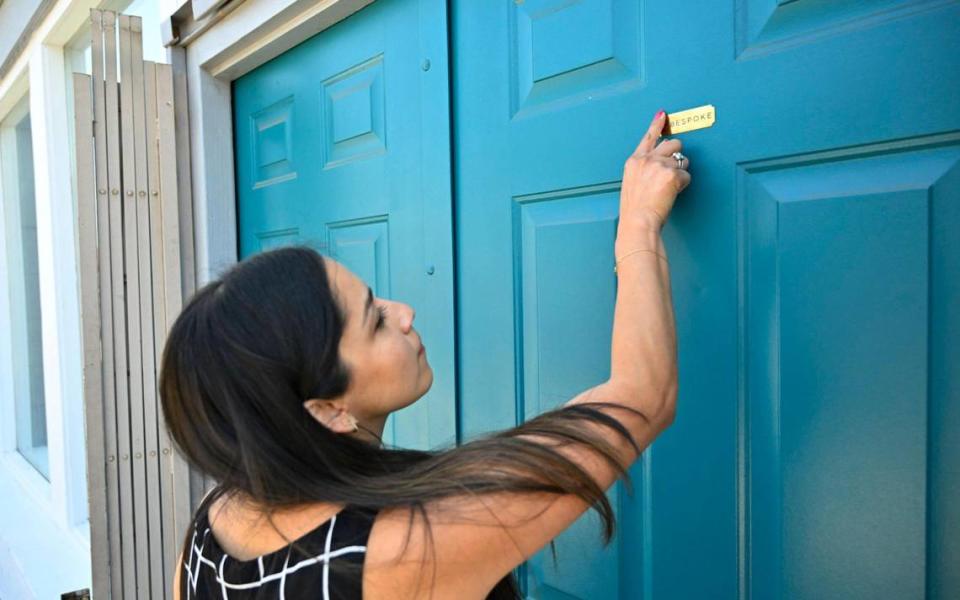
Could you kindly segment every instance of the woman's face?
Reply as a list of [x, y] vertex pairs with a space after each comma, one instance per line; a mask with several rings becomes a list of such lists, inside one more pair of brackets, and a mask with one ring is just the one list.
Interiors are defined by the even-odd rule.
[[412, 328], [415, 312], [410, 305], [376, 297], [364, 282], [338, 261], [323, 257], [334, 295], [346, 315], [345, 329], [339, 347], [341, 358], [351, 370], [351, 384], [342, 399], [345, 409], [363, 425], [381, 435], [384, 421], [389, 413], [409, 405], [424, 395], [433, 384], [433, 373], [423, 350], [420, 335]]

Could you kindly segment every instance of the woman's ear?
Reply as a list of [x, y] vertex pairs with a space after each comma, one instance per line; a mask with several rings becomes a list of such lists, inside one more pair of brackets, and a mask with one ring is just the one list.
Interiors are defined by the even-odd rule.
[[336, 401], [322, 399], [312, 398], [305, 401], [303, 405], [313, 418], [328, 428], [337, 433], [352, 433], [358, 431], [357, 421], [346, 409], [342, 404]]

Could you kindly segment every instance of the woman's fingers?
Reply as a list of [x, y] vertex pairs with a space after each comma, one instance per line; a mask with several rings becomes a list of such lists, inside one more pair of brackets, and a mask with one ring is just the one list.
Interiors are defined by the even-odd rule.
[[677, 160], [673, 157], [669, 155], [664, 156], [657, 153], [652, 153], [650, 159], [658, 161], [663, 165], [673, 169], [685, 172], [689, 169], [690, 163], [689, 157], [684, 156], [682, 167], [678, 166]]
[[691, 180], [691, 176], [687, 169], [689, 165], [689, 159], [684, 159], [683, 168], [678, 167], [677, 160], [670, 156], [650, 155], [648, 159], [659, 163], [663, 166], [667, 168], [671, 178], [674, 183], [675, 189], [678, 194], [690, 184]]
[[669, 156], [674, 152], [679, 152], [682, 148], [682, 143], [679, 139], [673, 138], [661, 141], [653, 150], [654, 154], [659, 154], [663, 156]]
[[661, 110], [653, 119], [647, 131], [640, 141], [634, 152], [635, 155], [639, 155], [644, 154], [653, 149], [665, 123], [665, 113]]

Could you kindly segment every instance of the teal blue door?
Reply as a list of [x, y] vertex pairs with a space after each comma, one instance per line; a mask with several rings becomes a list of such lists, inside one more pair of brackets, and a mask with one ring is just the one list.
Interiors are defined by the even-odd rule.
[[428, 349], [435, 383], [424, 399], [388, 417], [384, 438], [387, 443], [422, 448], [455, 442], [453, 272], [447, 63], [446, 58], [446, 8], [441, 0], [400, 0], [374, 3], [234, 82], [233, 90], [240, 257], [281, 245], [306, 243], [342, 262], [368, 284], [378, 296], [407, 302], [417, 310], [416, 327]]
[[623, 163], [658, 108], [671, 112], [711, 104], [717, 113], [714, 127], [681, 134], [694, 176], [665, 230], [679, 337], [680, 387], [678, 419], [633, 468], [634, 495], [618, 484], [609, 491], [618, 515], [619, 532], [610, 547], [600, 548], [596, 518], [589, 512], [557, 540], [558, 564], [544, 550], [518, 570], [527, 597], [548, 599], [731, 598], [950, 598], [960, 596], [960, 318], [960, 9], [955, 1], [734, 0], [729, 2], [451, 0], [447, 67], [447, 9], [438, 1], [380, 0], [237, 81], [234, 87], [241, 255], [291, 241], [308, 241], [346, 263], [382, 295], [412, 303], [437, 377], [428, 398], [397, 414], [392, 426], [397, 443], [424, 447], [460, 438], [514, 425], [571, 397], [609, 376], [610, 327], [616, 290], [612, 252]]
[[680, 352], [680, 393], [677, 421], [645, 454], [632, 471], [638, 489], [632, 498], [615, 488], [622, 528], [614, 544], [600, 552], [595, 528], [585, 521], [560, 537], [558, 569], [546, 553], [527, 563], [527, 595], [542, 598], [960, 598], [960, 225], [960, 20], [957, 2], [749, 0], [683, 2], [519, 0], [515, 2], [455, 2], [452, 10], [457, 248], [459, 328], [460, 395], [464, 434], [507, 426], [560, 403], [608, 376], [615, 277], [611, 270], [619, 185], [624, 162], [658, 108], [675, 111], [712, 103], [717, 110], [714, 127], [680, 135], [694, 175], [664, 233], [671, 260]]
[[464, 435], [515, 424], [607, 379], [615, 279], [612, 254], [622, 166], [658, 108], [670, 112], [711, 104], [717, 112], [714, 127], [680, 134], [694, 177], [665, 229], [679, 337], [680, 395], [676, 422], [631, 470], [637, 487], [631, 498], [619, 484], [609, 492], [619, 508], [620, 534], [601, 552], [592, 516], [561, 536], [556, 569], [547, 551], [527, 563], [527, 594], [540, 599], [960, 598], [960, 7], [953, 1], [705, 0], [685, 3], [632, 0], [527, 0], [478, 2], [454, 1], [451, 15], [458, 273], [458, 345]]

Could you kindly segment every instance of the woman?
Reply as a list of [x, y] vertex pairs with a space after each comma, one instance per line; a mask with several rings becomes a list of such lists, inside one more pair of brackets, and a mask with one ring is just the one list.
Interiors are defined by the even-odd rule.
[[678, 139], [657, 143], [666, 116], [660, 110], [625, 165], [615, 252], [618, 282], [609, 380], [515, 428], [487, 435], [454, 448], [426, 452], [383, 447], [380, 438], [388, 415], [425, 395], [434, 377], [413, 324], [415, 310], [404, 304], [374, 297], [367, 285], [337, 262], [305, 248], [288, 248], [254, 255], [197, 292], [173, 325], [164, 351], [160, 384], [163, 410], [172, 438], [190, 463], [219, 482], [199, 507], [184, 542], [174, 584], [176, 598], [495, 598], [518, 598], [511, 571], [568, 527], [590, 506], [600, 513], [607, 543], [614, 532], [613, 512], [604, 493], [626, 470], [648, 444], [673, 421], [677, 389], [676, 348], [668, 269], [660, 231], [677, 195], [691, 182]]

